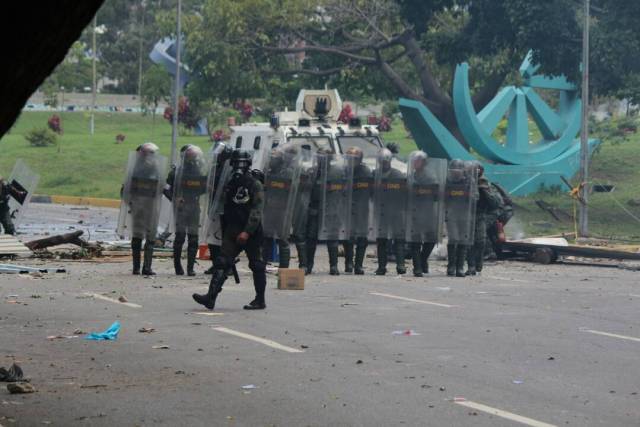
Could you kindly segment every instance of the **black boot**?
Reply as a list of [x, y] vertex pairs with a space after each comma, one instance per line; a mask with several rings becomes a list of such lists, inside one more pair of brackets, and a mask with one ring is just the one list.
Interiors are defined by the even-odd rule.
[[222, 290], [223, 285], [227, 277], [223, 269], [216, 269], [211, 279], [208, 291], [206, 294], [198, 294], [194, 293], [192, 297], [196, 302], [202, 305], [211, 310], [213, 310], [215, 306], [216, 300], [218, 295]]
[[307, 275], [312, 274], [312, 272], [314, 264], [315, 256], [317, 245], [317, 241], [313, 240], [311, 240], [307, 242], [307, 263], [306, 270], [305, 274]]
[[428, 260], [435, 246], [435, 243], [423, 243], [422, 248], [420, 254], [422, 269], [422, 270], [424, 274], [428, 274], [429, 272], [429, 267]]
[[140, 275], [141, 259], [142, 241], [138, 238], [133, 238], [131, 241], [132, 254], [133, 264], [133, 275]]
[[289, 243], [285, 240], [278, 240], [279, 254], [279, 268], [289, 268], [290, 264], [290, 247]]
[[406, 274], [405, 259], [405, 244], [404, 240], [394, 240], [394, 251], [396, 259], [396, 270], [399, 275]]
[[385, 275], [387, 270], [386, 269], [387, 262], [388, 258], [387, 249], [387, 239], [377, 239], [377, 247], [378, 267], [374, 274], [379, 275]]
[[156, 273], [152, 271], [151, 267], [152, 263], [153, 257], [154, 244], [152, 239], [148, 239], [145, 243], [144, 250], [144, 256], [142, 270], [142, 274], [148, 276], [155, 275]]
[[194, 270], [195, 263], [198, 250], [198, 241], [197, 236], [190, 236], [187, 249], [187, 276], [195, 276], [196, 274]]
[[343, 244], [344, 251], [345, 255], [345, 273], [352, 273], [354, 268], [353, 260], [354, 254], [354, 246], [353, 242], [349, 241], [345, 241]]
[[181, 261], [182, 251], [185, 239], [185, 234], [183, 233], [176, 232], [175, 237], [173, 244], [173, 259], [175, 274], [180, 276], [184, 274], [184, 270], [182, 266]]
[[255, 299], [248, 304], [243, 307], [243, 309], [248, 310], [261, 310], [266, 308], [265, 298], [266, 282], [266, 275], [264, 262], [260, 261], [250, 262], [250, 268], [252, 269], [254, 285], [256, 295]]
[[307, 254], [308, 256], [306, 242], [303, 241], [301, 242], [296, 243], [296, 247], [298, 259], [298, 265], [299, 269], [302, 269], [306, 271], [307, 265]]
[[364, 258], [366, 254], [367, 244], [367, 239], [359, 239], [357, 242], [355, 255], [355, 259], [354, 274], [359, 275], [363, 275], [364, 273], [363, 266]]
[[330, 241], [326, 243], [329, 257], [330, 271], [330, 275], [339, 275], [338, 264], [338, 241]]
[[467, 265], [468, 267], [466, 272], [465, 273], [466, 276], [475, 276], [476, 274], [476, 268], [475, 259], [476, 261], [475, 252], [475, 247], [476, 246], [473, 245], [469, 246], [467, 251], [466, 258]]
[[467, 245], [458, 245], [456, 249], [456, 277], [465, 277], [464, 266], [466, 258]]
[[448, 261], [447, 266], [447, 276], [455, 276], [456, 270], [456, 258], [457, 254], [456, 249], [457, 249], [455, 244], [448, 244], [447, 247], [447, 257]]
[[422, 263], [420, 247], [420, 243], [411, 243], [411, 252], [413, 268], [413, 273], [414, 277], [423, 277]]

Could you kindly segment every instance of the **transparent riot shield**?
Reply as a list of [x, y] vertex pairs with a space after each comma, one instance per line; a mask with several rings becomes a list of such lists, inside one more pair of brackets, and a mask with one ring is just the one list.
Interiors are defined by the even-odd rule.
[[349, 231], [351, 219], [351, 190], [353, 174], [352, 170], [353, 162], [348, 162], [345, 156], [332, 154], [318, 154], [318, 161], [321, 185], [320, 198], [320, 209], [319, 216], [320, 222], [318, 240], [347, 240], [349, 236]]
[[429, 158], [423, 151], [415, 151], [410, 154], [408, 162], [408, 174], [407, 233], [406, 242], [419, 243], [425, 242], [436, 243], [442, 241], [444, 218], [444, 191], [447, 174], [447, 161], [443, 159]]
[[318, 167], [316, 158], [309, 150], [301, 149], [301, 168], [297, 196], [294, 205], [292, 219], [292, 235], [298, 240], [306, 239], [306, 232], [309, 215], [309, 208], [313, 187], [317, 179]]
[[454, 244], [471, 245], [474, 241], [475, 220], [476, 206], [479, 197], [477, 183], [477, 169], [468, 169], [454, 164], [453, 160], [448, 169], [445, 191], [446, 223], [446, 229], [449, 244]]
[[302, 166], [302, 158], [297, 147], [290, 145], [275, 148], [267, 155], [264, 167], [265, 180], [264, 187], [263, 226], [264, 236], [276, 239], [287, 240], [291, 234], [295, 206], [299, 185]]
[[29, 204], [39, 181], [39, 175], [34, 172], [20, 159], [18, 159], [8, 180], [8, 184], [12, 186], [15, 191], [11, 191], [11, 197], [8, 202], [10, 215], [15, 226], [19, 224], [21, 219]]
[[232, 168], [229, 160], [225, 160], [215, 168], [215, 172], [212, 179], [210, 174], [208, 187], [209, 197], [209, 204], [207, 221], [205, 221], [204, 234], [206, 242], [213, 245], [221, 245], [222, 239], [222, 216], [224, 212], [224, 188], [231, 178], [232, 174]]
[[374, 190], [374, 178], [372, 169], [360, 158], [356, 156], [347, 156], [347, 161], [351, 163], [350, 170], [352, 174], [351, 183], [351, 206], [350, 211], [351, 215], [349, 231], [349, 238], [352, 240], [359, 238], [368, 238], [371, 232], [371, 223], [372, 205]]
[[406, 236], [407, 183], [407, 165], [397, 160], [393, 161], [379, 157], [377, 160], [377, 164], [374, 176], [374, 199], [373, 234], [376, 239], [391, 239], [404, 240]]
[[130, 152], [124, 184], [122, 188], [121, 205], [118, 219], [117, 234], [121, 237], [152, 239], [156, 236], [160, 214], [163, 184], [166, 172], [167, 158], [156, 153], [147, 153], [140, 151]]
[[191, 234], [198, 234], [205, 223], [208, 207], [208, 193], [207, 189], [209, 166], [206, 158], [199, 147], [191, 145], [181, 153], [171, 184], [173, 193], [172, 201], [174, 222], [172, 232]]

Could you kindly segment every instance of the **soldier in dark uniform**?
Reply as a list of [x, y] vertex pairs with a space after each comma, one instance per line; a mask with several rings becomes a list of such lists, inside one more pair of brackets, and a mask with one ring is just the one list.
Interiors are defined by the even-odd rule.
[[484, 175], [484, 168], [479, 161], [472, 161], [465, 164], [466, 169], [471, 170], [477, 175], [478, 187], [478, 197], [476, 206], [475, 217], [474, 244], [470, 246], [467, 256], [468, 269], [465, 275], [475, 275], [483, 270], [483, 265], [487, 225], [486, 217], [489, 212], [499, 208], [500, 204], [499, 196], [492, 190], [487, 179]]
[[322, 148], [317, 151], [318, 168], [315, 171], [309, 204], [305, 231], [307, 255], [306, 258], [306, 270], [305, 274], [311, 274], [314, 266], [315, 255], [318, 241], [318, 235], [320, 223], [320, 206], [322, 194], [322, 185], [320, 173], [321, 163], [326, 156], [332, 154], [330, 150]]
[[447, 248], [448, 255], [447, 276], [465, 277], [464, 266], [468, 245], [472, 242], [473, 234], [471, 211], [472, 203], [475, 203], [476, 196], [470, 193], [473, 189], [470, 182], [471, 176], [465, 173], [464, 161], [454, 158], [449, 164], [446, 187], [445, 186], [446, 220], [448, 241]]
[[406, 223], [405, 218], [407, 198], [407, 172], [392, 166], [393, 153], [386, 148], [382, 148], [378, 154], [377, 167], [375, 174], [375, 201], [374, 205], [375, 213], [378, 268], [374, 274], [379, 275], [385, 275], [387, 271], [386, 267], [388, 258], [388, 243], [392, 240], [396, 259], [396, 270], [398, 274], [406, 274], [405, 253]]
[[[350, 229], [350, 239], [343, 243], [345, 254], [345, 272], [360, 275], [364, 275], [363, 264], [368, 244], [369, 224], [369, 209], [371, 198], [373, 194], [373, 173], [371, 169], [363, 163], [363, 151], [357, 147], [350, 147], [347, 151], [348, 158], [354, 162], [353, 169], [353, 182]], [[355, 266], [354, 263], [354, 244], [355, 246]]]
[[217, 267], [211, 280], [208, 292], [204, 294], [193, 294], [193, 299], [209, 309], [214, 309], [217, 297], [221, 291], [229, 270], [238, 254], [242, 251], [246, 252], [253, 275], [254, 286], [256, 293], [256, 298], [243, 308], [252, 311], [266, 308], [265, 298], [266, 280], [265, 262], [262, 257], [262, 245], [263, 241], [262, 226], [262, 214], [264, 193], [262, 183], [254, 177], [250, 169], [252, 161], [251, 154], [244, 150], [235, 150], [231, 158], [231, 165], [233, 169], [233, 174], [231, 179], [224, 188], [225, 201], [222, 222], [223, 235], [221, 260], [216, 263]]
[[[310, 219], [310, 204], [312, 192], [315, 184], [317, 173], [317, 167], [313, 163], [311, 149], [302, 149], [303, 161], [300, 176], [300, 181], [295, 203], [294, 208], [292, 230], [292, 239], [295, 243], [298, 256], [298, 264], [299, 268], [305, 270], [306, 275], [312, 271], [308, 267], [308, 257], [309, 253], [307, 243], [308, 238], [307, 233], [308, 226]], [[315, 209], [315, 215], [317, 219], [317, 203]], [[315, 230], [317, 236], [317, 223]]]
[[159, 213], [159, 203], [161, 196], [161, 176], [164, 172], [164, 160], [157, 154], [159, 150], [156, 144], [148, 142], [136, 147], [135, 160], [127, 186], [123, 188], [124, 192], [119, 223], [120, 234], [124, 229], [128, 229], [131, 236], [131, 243], [134, 275], [140, 274], [140, 264], [143, 238], [145, 240], [144, 249], [144, 258], [142, 266], [142, 275], [156, 275], [151, 268]]
[[167, 183], [173, 190], [173, 207], [175, 227], [175, 237], [173, 245], [173, 255], [174, 267], [176, 275], [184, 275], [184, 270], [181, 263], [182, 248], [188, 235], [187, 256], [187, 275], [195, 276], [194, 266], [198, 248], [198, 235], [201, 224], [201, 218], [202, 210], [200, 204], [200, 197], [206, 193], [207, 173], [206, 164], [202, 150], [194, 145], [186, 145], [181, 150], [181, 160], [177, 167], [171, 170], [167, 179]]
[[485, 255], [490, 259], [496, 259], [500, 253], [500, 243], [505, 241], [504, 228], [513, 216], [513, 202], [508, 192], [503, 187], [496, 183], [490, 182], [490, 190], [494, 193], [500, 204], [498, 208], [490, 211], [487, 215], [487, 236], [485, 250]]
[[13, 197], [18, 200], [22, 199], [26, 196], [26, 192], [21, 191], [10, 183], [7, 182], [0, 176], [0, 222], [5, 234], [15, 235], [16, 231], [11, 217], [11, 213], [9, 203], [9, 198]]

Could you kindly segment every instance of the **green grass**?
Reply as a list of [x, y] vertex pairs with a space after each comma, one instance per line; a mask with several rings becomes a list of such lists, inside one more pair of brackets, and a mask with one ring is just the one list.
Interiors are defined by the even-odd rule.
[[[30, 167], [41, 175], [37, 193], [42, 194], [118, 198], [129, 152], [143, 142], [152, 141], [158, 145], [163, 155], [170, 156], [171, 128], [168, 122], [160, 116], [156, 117], [154, 127], [152, 117], [133, 113], [96, 113], [95, 136], [89, 134], [89, 114], [80, 112], [69, 112], [57, 113], [61, 116], [64, 133], [58, 137], [58, 145], [47, 147], [31, 147], [24, 138], [24, 134], [34, 128], [46, 127], [47, 120], [53, 113], [43, 112], [24, 112], [9, 133], [0, 140], [2, 151], [0, 158], [0, 175], [8, 176], [16, 160], [23, 159]], [[207, 137], [179, 136], [178, 146], [189, 143], [197, 144], [207, 150], [210, 144]], [[115, 144], [115, 136], [120, 133], [125, 135], [126, 139], [122, 144]]]
[[[38, 189], [39, 194], [84, 196], [118, 198], [128, 153], [141, 143], [151, 140], [159, 145], [162, 154], [168, 156], [170, 152], [171, 128], [168, 122], [161, 117], [156, 117], [156, 124], [152, 127], [152, 117], [131, 113], [100, 113], [96, 115], [96, 134], [92, 138], [89, 132], [89, 114], [78, 112], [66, 112], [61, 114], [64, 133], [58, 140], [58, 147], [31, 147], [24, 138], [24, 134], [33, 128], [46, 126], [46, 122], [51, 113], [41, 112], [24, 112], [11, 131], [1, 139], [0, 175], [8, 176], [15, 161], [19, 157], [42, 176]], [[595, 154], [591, 167], [591, 183], [615, 184], [616, 190], [612, 193], [593, 193], [590, 198], [590, 229], [594, 235], [640, 240], [640, 222], [630, 216], [625, 209], [640, 219], [640, 207], [627, 204], [631, 200], [640, 200], [640, 133], [636, 133], [624, 142], [618, 143], [604, 135], [601, 149]], [[571, 214], [573, 210], [573, 201], [567, 194], [567, 188], [555, 192], [547, 191], [524, 197], [517, 198], [516, 223], [528, 235], [544, 235], [573, 231], [573, 222], [558, 222], [535, 205], [535, 200], [541, 199]], [[401, 121], [395, 120], [391, 131], [382, 135], [386, 142], [398, 142], [401, 156], [407, 155], [417, 148]], [[196, 143], [206, 150], [211, 144], [207, 137], [179, 136], [178, 146], [189, 143]], [[115, 144], [115, 136], [120, 133], [126, 136], [125, 143]]]

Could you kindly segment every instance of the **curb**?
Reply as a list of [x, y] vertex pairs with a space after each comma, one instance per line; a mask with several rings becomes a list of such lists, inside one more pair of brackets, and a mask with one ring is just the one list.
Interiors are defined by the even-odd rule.
[[56, 204], [85, 205], [97, 207], [119, 208], [121, 201], [116, 199], [71, 196], [53, 195], [36, 195], [31, 198], [31, 202], [36, 203], [43, 203], [47, 204], [51, 203]]

